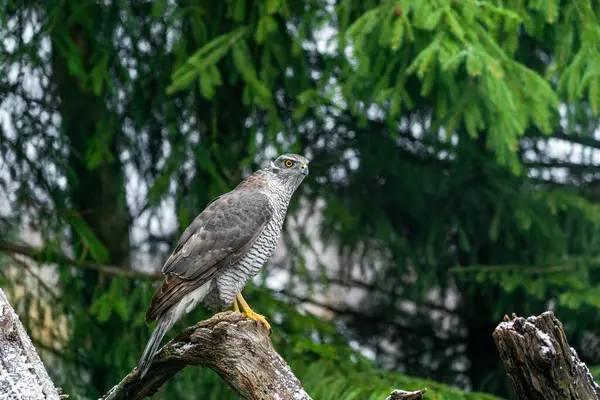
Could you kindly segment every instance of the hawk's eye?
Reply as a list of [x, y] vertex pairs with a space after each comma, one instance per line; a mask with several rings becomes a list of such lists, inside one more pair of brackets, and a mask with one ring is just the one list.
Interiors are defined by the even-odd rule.
[[289, 168], [290, 168], [294, 165], [293, 161], [292, 161], [288, 159], [288, 160], [285, 161], [285, 166]]

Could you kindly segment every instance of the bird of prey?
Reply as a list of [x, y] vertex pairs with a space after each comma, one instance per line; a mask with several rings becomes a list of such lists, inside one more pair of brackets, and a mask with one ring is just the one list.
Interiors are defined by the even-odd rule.
[[164, 335], [183, 314], [191, 312], [198, 304], [203, 304], [212, 311], [222, 310], [230, 306], [239, 311], [236, 299], [240, 302], [243, 314], [248, 318], [260, 321], [270, 332], [271, 328], [265, 317], [254, 312], [243, 298], [241, 292], [248, 280], [257, 274], [273, 253], [278, 242], [290, 199], [308, 173], [308, 159], [296, 154], [282, 154], [269, 167], [256, 171], [239, 184], [235, 189], [214, 199], [183, 232], [172, 253], [161, 269], [165, 279], [152, 298], [146, 317], [147, 325], [156, 319], [157, 323], [136, 369], [141, 377], [145, 375]]

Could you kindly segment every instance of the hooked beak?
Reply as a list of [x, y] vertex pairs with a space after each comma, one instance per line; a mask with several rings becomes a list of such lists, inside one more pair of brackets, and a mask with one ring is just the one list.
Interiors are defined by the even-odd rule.
[[308, 165], [305, 162], [301, 167], [301, 171], [304, 176], [307, 176], [309, 173]]

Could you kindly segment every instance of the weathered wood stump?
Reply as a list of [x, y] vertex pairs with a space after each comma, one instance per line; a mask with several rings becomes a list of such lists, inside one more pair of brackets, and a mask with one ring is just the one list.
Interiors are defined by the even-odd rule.
[[9, 303], [5, 294], [0, 288], [0, 399], [44, 400], [59, 400], [59, 395], [51, 380], [32, 343], [17, 315]]
[[575, 350], [569, 346], [561, 323], [552, 312], [548, 311], [537, 317], [531, 317], [527, 318], [517, 317], [511, 320], [506, 316], [504, 322], [500, 323], [493, 333], [493, 337], [518, 400], [595, 400], [600, 399], [600, 388], [594, 381], [587, 367], [579, 358]]

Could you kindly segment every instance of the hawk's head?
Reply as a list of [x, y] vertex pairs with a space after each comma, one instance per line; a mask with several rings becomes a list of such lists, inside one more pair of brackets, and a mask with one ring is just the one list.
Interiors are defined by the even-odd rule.
[[275, 174], [280, 180], [286, 184], [292, 185], [295, 189], [309, 173], [308, 165], [309, 161], [304, 156], [296, 154], [283, 154], [271, 163], [268, 169]]

